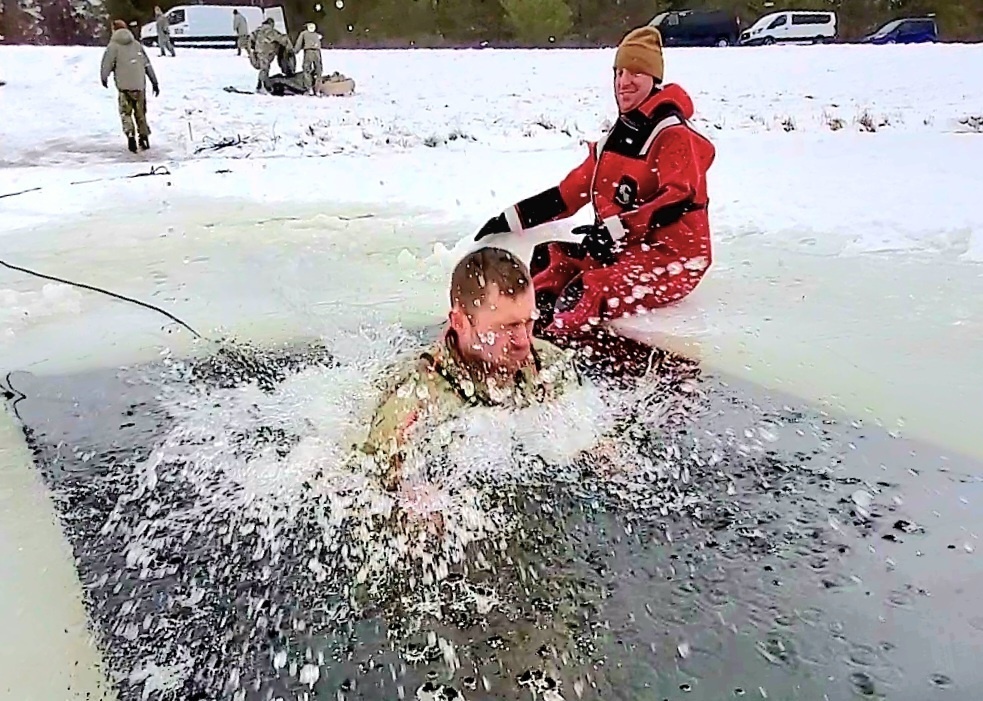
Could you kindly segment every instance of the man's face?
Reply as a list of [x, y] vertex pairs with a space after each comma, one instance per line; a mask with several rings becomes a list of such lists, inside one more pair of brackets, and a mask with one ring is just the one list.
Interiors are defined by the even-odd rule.
[[620, 113], [624, 114], [639, 107], [652, 92], [654, 85], [654, 78], [648, 74], [636, 73], [620, 68], [615, 70], [614, 85], [615, 97]]
[[531, 361], [533, 327], [537, 313], [534, 291], [531, 284], [525, 291], [514, 297], [499, 294], [495, 288], [479, 306], [466, 309], [455, 307], [450, 314], [451, 327], [457, 332], [462, 356], [471, 362], [482, 362], [492, 371], [516, 371]]

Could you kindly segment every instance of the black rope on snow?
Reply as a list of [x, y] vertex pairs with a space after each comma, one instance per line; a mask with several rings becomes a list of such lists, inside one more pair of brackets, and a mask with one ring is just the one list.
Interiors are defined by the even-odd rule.
[[13, 197], [32, 192], [38, 191], [42, 189], [41, 187], [36, 187], [28, 189], [11, 193], [0, 194], [0, 199], [5, 198]]
[[[94, 179], [81, 181], [74, 181], [67, 184], [71, 186], [85, 184], [126, 179], [133, 179], [142, 177], [172, 175], [166, 166], [152, 166], [148, 172], [142, 172], [129, 175]], [[45, 188], [39, 186], [16, 192], [0, 194], [0, 199], [13, 197], [41, 190]]]
[[112, 177], [70, 182], [69, 185], [92, 184], [90, 183], [127, 179], [133, 179], [141, 177], [172, 175], [166, 166], [152, 166], [150, 171], [123, 176]]
[[159, 307], [139, 300], [115, 293], [105, 289], [48, 275], [12, 264], [0, 258], [0, 266], [43, 279], [52, 281], [103, 294], [122, 301], [129, 302], [159, 313], [165, 316], [186, 329], [198, 339], [208, 341], [212, 340], [203, 336], [185, 322], [171, 313]]
[[0, 391], [6, 400], [12, 400], [11, 409], [17, 419], [23, 424], [23, 419], [20, 414], [17, 406], [21, 401], [25, 400], [27, 396], [15, 388], [11, 381], [12, 372], [8, 372], [5, 378], [6, 386], [0, 385]]

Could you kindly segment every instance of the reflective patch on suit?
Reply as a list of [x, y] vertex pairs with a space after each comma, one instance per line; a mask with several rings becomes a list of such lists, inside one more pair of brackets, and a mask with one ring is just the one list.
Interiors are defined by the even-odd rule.
[[626, 210], [632, 209], [636, 208], [638, 189], [638, 185], [632, 178], [625, 176], [619, 182], [616, 189], [614, 197], [614, 202]]

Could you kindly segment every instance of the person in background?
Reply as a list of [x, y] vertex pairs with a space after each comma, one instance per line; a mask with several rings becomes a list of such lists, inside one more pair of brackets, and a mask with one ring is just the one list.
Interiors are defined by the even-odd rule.
[[118, 105], [124, 134], [127, 138], [128, 147], [131, 152], [137, 152], [137, 137], [139, 137], [139, 147], [143, 150], [149, 149], [149, 136], [151, 132], [147, 119], [146, 80], [150, 80], [155, 97], [159, 95], [159, 84], [150, 60], [140, 43], [136, 40], [124, 21], [116, 20], [113, 24], [113, 33], [109, 44], [104, 53], [101, 64], [101, 84], [107, 89], [109, 76], [113, 74], [118, 92]]
[[654, 27], [642, 27], [627, 34], [619, 45], [614, 61], [613, 89], [620, 117], [610, 131], [590, 146], [587, 158], [558, 185], [507, 208], [480, 228], [476, 240], [512, 233], [571, 216], [590, 203], [595, 222], [572, 231], [583, 238], [579, 244], [555, 243], [537, 247], [532, 267], [542, 323], [537, 329], [558, 342], [590, 337], [602, 321], [651, 310], [676, 302], [694, 290], [711, 264], [711, 240], [708, 216], [707, 172], [715, 158], [715, 147], [689, 124], [695, 110], [691, 98], [679, 84], [663, 84], [664, 65], [661, 35]]
[[238, 9], [233, 9], [233, 30], [236, 35], [237, 47], [237, 56], [241, 56], [243, 48], [246, 48], [248, 40], [248, 23], [244, 15], [240, 14]]
[[303, 52], [302, 71], [309, 84], [309, 88], [312, 94], [318, 94], [317, 88], [322, 75], [322, 37], [316, 31], [316, 24], [308, 23], [304, 31], [300, 33], [294, 48], [294, 54]]
[[548, 400], [579, 381], [570, 355], [547, 342], [533, 338], [532, 329], [536, 315], [535, 296], [527, 266], [504, 249], [482, 248], [463, 258], [452, 272], [447, 326], [436, 345], [400, 373], [399, 380], [376, 411], [361, 453], [374, 457], [382, 469], [384, 486], [392, 491], [399, 488], [407, 444], [443, 422], [475, 407], [521, 407]]
[[269, 93], [271, 89], [269, 78], [270, 68], [280, 49], [290, 52], [293, 48], [287, 35], [276, 29], [273, 17], [267, 17], [261, 25], [253, 33], [250, 38], [251, 51], [253, 55], [251, 59], [259, 70], [256, 91], [262, 93]]
[[176, 56], [170, 33], [170, 27], [168, 19], [159, 6], [155, 6], [154, 10], [158, 42], [161, 56], [165, 56], [165, 52], [169, 52], [172, 57]]

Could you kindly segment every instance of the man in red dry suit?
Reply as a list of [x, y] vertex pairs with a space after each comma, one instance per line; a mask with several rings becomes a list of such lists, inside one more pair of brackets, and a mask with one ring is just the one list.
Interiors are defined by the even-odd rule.
[[557, 186], [521, 201], [489, 220], [474, 239], [516, 232], [571, 216], [590, 202], [595, 212], [595, 223], [575, 228], [572, 233], [584, 236], [580, 244], [554, 242], [537, 248], [532, 267], [541, 317], [540, 329], [548, 336], [581, 335], [600, 322], [661, 307], [683, 298], [697, 286], [711, 263], [711, 251], [706, 174], [716, 155], [713, 145], [688, 124], [695, 110], [688, 94], [677, 84], [662, 85], [664, 68], [661, 34], [652, 26], [630, 31], [619, 46], [614, 61], [614, 92], [620, 115], [614, 127], [596, 143], [590, 143], [587, 158]]

